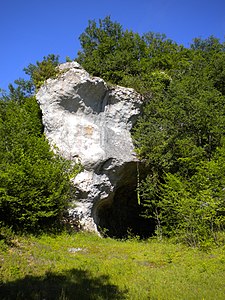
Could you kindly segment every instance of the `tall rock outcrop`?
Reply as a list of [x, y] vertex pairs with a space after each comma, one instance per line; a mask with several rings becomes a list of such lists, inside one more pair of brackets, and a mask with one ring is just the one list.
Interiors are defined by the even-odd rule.
[[140, 114], [142, 103], [142, 97], [132, 89], [118, 86], [114, 87], [109, 86], [100, 78], [90, 76], [76, 61], [59, 65], [60, 73], [56, 79], [50, 79], [41, 87], [36, 96], [42, 112], [45, 133], [51, 145], [56, 146], [63, 157], [82, 163], [84, 170], [72, 180], [77, 189], [76, 207], [69, 212], [74, 218], [78, 218], [83, 226], [88, 229], [95, 230], [99, 227], [105, 227], [115, 235], [118, 226], [123, 226], [125, 231], [133, 218], [132, 211], [136, 209], [136, 198], [137, 172], [137, 161], [131, 137], [131, 130], [137, 118]]

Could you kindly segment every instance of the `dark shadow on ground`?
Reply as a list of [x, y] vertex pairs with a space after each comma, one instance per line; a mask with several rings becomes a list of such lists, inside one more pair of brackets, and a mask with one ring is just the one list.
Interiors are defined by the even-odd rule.
[[27, 276], [23, 279], [20, 279], [12, 282], [0, 284], [0, 299], [3, 300], [72, 300], [106, 300], [125, 299], [126, 291], [120, 291], [117, 286], [109, 283], [109, 276], [104, 276], [94, 277], [86, 271], [74, 269], [66, 271], [59, 274], [49, 272], [45, 274], [45, 276], [38, 277], [32, 276]]

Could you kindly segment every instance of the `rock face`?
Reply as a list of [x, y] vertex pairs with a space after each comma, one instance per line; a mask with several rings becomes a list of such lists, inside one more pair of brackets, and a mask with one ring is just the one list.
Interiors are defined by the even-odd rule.
[[[42, 110], [45, 133], [51, 145], [56, 146], [63, 157], [82, 163], [84, 170], [72, 180], [77, 189], [76, 202], [76, 207], [69, 212], [72, 216], [79, 219], [84, 228], [91, 230], [96, 230], [100, 227], [106, 227], [108, 231], [115, 235], [119, 225], [123, 225], [125, 231], [134, 217], [132, 211], [137, 208], [135, 203], [136, 199], [137, 171], [137, 162], [131, 137], [131, 129], [141, 111], [142, 97], [132, 89], [121, 87], [110, 87], [100, 78], [90, 76], [76, 61], [59, 65], [60, 75], [55, 79], [48, 79], [45, 85], [41, 87], [36, 96], [38, 102]], [[121, 208], [127, 211], [122, 212]]]

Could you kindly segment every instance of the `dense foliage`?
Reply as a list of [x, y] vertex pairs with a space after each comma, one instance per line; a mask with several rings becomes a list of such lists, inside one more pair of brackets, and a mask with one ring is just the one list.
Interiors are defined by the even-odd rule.
[[[30, 64], [27, 70], [30, 70], [31, 81], [20, 80], [16, 81], [17, 87], [10, 85], [10, 91], [8, 95], [3, 96], [0, 102], [0, 200], [0, 221], [1, 225], [9, 226], [16, 230], [37, 232], [40, 230], [49, 230], [59, 228], [62, 221], [65, 210], [68, 206], [72, 191], [69, 178], [71, 172], [77, 172], [76, 167], [72, 168], [70, 163], [60, 158], [50, 150], [50, 147], [43, 134], [40, 109], [34, 96], [31, 96], [32, 89], [37, 88], [44, 78], [54, 73], [48, 71], [55, 65], [50, 66], [49, 60], [44, 58], [44, 61], [36, 66]], [[42, 71], [46, 67], [47, 71]]]
[[221, 43], [218, 39], [212, 36], [205, 40], [195, 38], [189, 49], [179, 45], [162, 35], [150, 32], [142, 35], [123, 29], [121, 25], [107, 17], [103, 20], [90, 21], [88, 26], [80, 38], [82, 49], [77, 59], [88, 71], [113, 83], [135, 88], [145, 96], [145, 103], [143, 116], [139, 120], [134, 131], [133, 136], [139, 158], [148, 166], [148, 176], [142, 183], [139, 191], [145, 217], [154, 218], [156, 226], [156, 232], [160, 237], [164, 235], [175, 236], [193, 246], [212, 241], [219, 242], [218, 233], [225, 228], [225, 171], [224, 167], [225, 145], [225, 43]]

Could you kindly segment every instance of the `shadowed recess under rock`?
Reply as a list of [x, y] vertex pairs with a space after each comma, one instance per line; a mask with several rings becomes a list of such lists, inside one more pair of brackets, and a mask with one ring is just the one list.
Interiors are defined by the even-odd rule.
[[149, 219], [147, 219], [142, 216], [143, 210], [142, 206], [138, 204], [136, 185], [132, 186], [132, 185], [119, 187], [115, 193], [114, 198], [112, 202], [102, 202], [102, 205], [99, 206], [97, 212], [98, 220], [98, 229], [102, 234], [110, 237], [119, 238], [125, 238], [129, 236], [139, 236], [142, 238], [146, 238], [152, 235], [155, 229], [155, 224]]
[[[150, 219], [143, 218], [144, 208], [138, 201], [137, 186], [138, 175], [137, 162], [131, 162], [124, 165], [124, 168], [121, 170], [121, 174], [115, 174], [120, 177], [120, 181], [122, 185], [117, 188], [112, 196], [105, 200], [97, 202], [97, 204], [94, 208], [94, 220], [98, 227], [98, 229], [103, 235], [116, 238], [125, 238], [129, 236], [139, 236], [142, 238], [148, 238], [154, 233], [155, 227], [155, 223]], [[139, 173], [140, 181], [145, 175], [146, 169], [142, 164], [138, 163], [139, 167]]]

